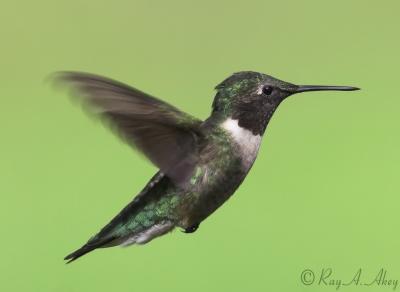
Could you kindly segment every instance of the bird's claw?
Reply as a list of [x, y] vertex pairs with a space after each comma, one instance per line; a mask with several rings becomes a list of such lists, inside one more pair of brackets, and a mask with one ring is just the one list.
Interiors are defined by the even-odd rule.
[[194, 232], [198, 229], [199, 225], [200, 224], [195, 224], [191, 226], [183, 230], [185, 231], [182, 232], [187, 233], [192, 233]]

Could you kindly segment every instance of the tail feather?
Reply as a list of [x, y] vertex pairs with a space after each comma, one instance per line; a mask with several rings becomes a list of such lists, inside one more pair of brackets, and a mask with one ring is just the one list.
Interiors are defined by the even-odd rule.
[[[171, 181], [160, 172], [158, 172], [138, 195], [117, 215], [82, 247], [68, 255], [65, 258], [69, 263], [90, 252], [98, 248], [110, 247], [118, 245], [143, 244], [148, 242], [154, 238], [162, 235], [172, 230], [175, 226], [168, 213], [176, 203], [175, 195], [166, 193]], [[154, 212], [158, 205], [158, 212]]]
[[102, 241], [95, 243], [91, 243], [90, 241], [77, 250], [71, 253], [64, 258], [64, 260], [68, 260], [67, 264], [72, 262], [84, 255], [96, 249], [108, 244], [116, 238], [112, 237]]

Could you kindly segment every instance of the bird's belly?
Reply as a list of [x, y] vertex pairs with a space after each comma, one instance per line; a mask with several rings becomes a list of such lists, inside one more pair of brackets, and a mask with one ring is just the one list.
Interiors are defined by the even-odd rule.
[[190, 193], [186, 196], [187, 200], [185, 209], [188, 211], [183, 218], [182, 227], [187, 228], [193, 225], [198, 224], [210, 215], [224, 203], [233, 194], [243, 181], [247, 173], [242, 167], [243, 163], [239, 158], [235, 161], [232, 161], [233, 167], [222, 169], [212, 169], [209, 167], [205, 167], [203, 175], [197, 178], [198, 180], [193, 186], [193, 188]]

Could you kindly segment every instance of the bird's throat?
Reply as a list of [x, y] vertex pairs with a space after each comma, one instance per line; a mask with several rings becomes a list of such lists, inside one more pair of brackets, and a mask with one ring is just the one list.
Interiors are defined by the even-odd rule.
[[221, 126], [231, 137], [233, 141], [237, 146], [237, 148], [242, 159], [243, 165], [246, 171], [250, 169], [255, 160], [257, 156], [261, 141], [262, 137], [260, 134], [254, 134], [249, 130], [240, 126], [239, 121], [231, 118], [227, 118], [221, 125]]

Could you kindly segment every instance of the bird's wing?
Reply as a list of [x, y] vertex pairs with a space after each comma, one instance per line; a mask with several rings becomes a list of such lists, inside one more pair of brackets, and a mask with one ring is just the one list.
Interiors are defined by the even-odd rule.
[[184, 183], [190, 176], [198, 157], [197, 152], [202, 135], [200, 129], [201, 121], [158, 99], [125, 84], [103, 77], [86, 73], [76, 72], [60, 72], [55, 75], [56, 84], [67, 85], [71, 90], [72, 95], [77, 98], [89, 112], [99, 117], [127, 143], [140, 151], [164, 173], [178, 185]]

